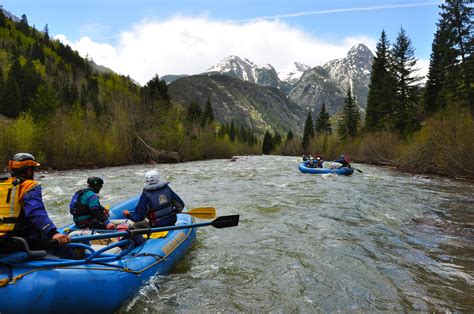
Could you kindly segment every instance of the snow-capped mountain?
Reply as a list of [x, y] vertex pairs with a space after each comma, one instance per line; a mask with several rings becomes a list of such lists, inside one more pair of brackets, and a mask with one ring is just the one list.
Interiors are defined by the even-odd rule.
[[297, 82], [301, 77], [303, 73], [311, 68], [309, 65], [307, 65], [297, 62], [293, 62], [278, 71], [278, 76], [281, 81], [286, 82], [292, 85], [296, 84]]
[[205, 73], [218, 73], [228, 75], [246, 81], [265, 86], [268, 86], [277, 88], [281, 88], [283, 84], [278, 77], [278, 75], [273, 66], [269, 64], [257, 65], [247, 59], [232, 55], [222, 60], [222, 61], [208, 69]]
[[323, 102], [331, 115], [341, 111], [344, 105], [344, 100], [348, 87], [350, 86], [358, 104], [361, 109], [365, 109], [367, 101], [368, 87], [370, 80], [370, 75], [373, 59], [373, 54], [364, 44], [359, 44], [352, 47], [349, 51], [346, 57], [328, 62], [322, 66], [315, 67], [305, 72], [288, 95], [289, 98], [301, 106], [306, 109], [311, 109], [318, 114]]

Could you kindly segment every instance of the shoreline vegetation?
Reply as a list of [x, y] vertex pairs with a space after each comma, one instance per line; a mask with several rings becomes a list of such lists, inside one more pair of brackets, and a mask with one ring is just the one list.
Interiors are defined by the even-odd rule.
[[205, 105], [194, 102], [187, 104], [178, 103], [169, 96], [167, 83], [155, 76], [144, 86], [137, 85], [130, 77], [117, 74], [96, 64], [88, 58], [83, 58], [69, 46], [49, 37], [48, 24], [40, 31], [30, 26], [25, 14], [19, 21], [13, 20], [0, 9], [0, 138], [0, 159], [6, 163], [15, 153], [23, 151], [32, 153], [44, 167], [57, 170], [95, 168], [155, 162], [174, 162], [228, 158], [239, 155], [275, 154], [293, 156], [321, 153], [325, 160], [333, 160], [343, 153], [354, 162], [394, 167], [401, 171], [427, 175], [440, 175], [462, 180], [474, 181], [474, 83], [471, 78], [474, 66], [472, 28], [472, 8], [460, 2], [447, 0], [440, 5], [441, 13], [434, 38], [427, 81], [423, 86], [416, 74], [416, 61], [411, 41], [403, 27], [392, 45], [383, 30], [376, 48], [365, 111], [359, 108], [349, 85], [342, 112], [330, 118], [323, 103], [314, 124], [309, 110], [302, 135], [294, 134], [290, 129], [284, 138], [269, 125], [267, 130], [246, 128], [240, 125], [240, 121], [216, 121], [213, 111], [212, 92], [208, 96]]

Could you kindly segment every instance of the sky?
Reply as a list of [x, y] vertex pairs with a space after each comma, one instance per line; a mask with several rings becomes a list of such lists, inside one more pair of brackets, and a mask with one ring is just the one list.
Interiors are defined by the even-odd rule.
[[84, 57], [91, 58], [97, 63], [144, 84], [156, 75], [202, 73], [231, 54], [248, 59], [256, 64], [271, 64], [278, 71], [295, 61], [312, 66], [321, 65], [331, 60], [344, 57], [354, 44], [363, 43], [374, 52], [382, 30], [386, 32], [390, 41], [394, 42], [402, 26], [413, 43], [421, 76], [427, 73], [432, 41], [439, 15], [441, 1], [435, 0], [81, 0], [2, 0], [3, 8], [17, 16], [26, 15], [29, 23], [41, 31], [47, 23], [50, 36], [60, 40], [79, 52]]

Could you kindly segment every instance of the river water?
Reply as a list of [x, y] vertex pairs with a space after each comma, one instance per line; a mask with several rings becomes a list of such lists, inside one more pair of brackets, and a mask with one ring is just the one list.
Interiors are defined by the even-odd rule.
[[190, 207], [215, 206], [219, 215], [240, 214], [240, 225], [234, 228], [216, 229], [211, 226], [200, 228], [194, 246], [169, 275], [156, 277], [142, 289], [135, 299], [123, 306], [121, 313], [202, 312], [301, 312], [368, 311], [474, 311], [474, 184], [436, 177], [430, 178], [395, 172], [385, 168], [355, 164], [363, 173], [355, 172], [353, 176], [316, 175], [299, 173], [297, 157], [267, 156], [240, 156], [237, 161], [215, 160], [175, 164], [143, 165], [63, 172], [39, 173], [46, 205], [57, 225], [69, 224], [68, 203], [75, 190], [84, 187], [87, 176], [96, 175], [104, 177], [105, 185], [101, 192], [103, 205], [113, 204], [139, 194], [146, 170], [156, 169]]

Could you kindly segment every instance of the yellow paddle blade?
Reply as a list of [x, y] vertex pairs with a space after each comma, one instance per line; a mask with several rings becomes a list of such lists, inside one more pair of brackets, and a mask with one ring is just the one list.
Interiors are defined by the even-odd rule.
[[160, 231], [162, 232], [158, 232], [152, 233], [152, 234], [147, 237], [153, 239], [154, 239], [166, 237], [166, 236], [168, 233], [168, 231]]
[[193, 216], [197, 218], [206, 219], [212, 219], [216, 217], [216, 209], [213, 207], [199, 207], [190, 210], [186, 212], [181, 212], [184, 214], [188, 214]]

